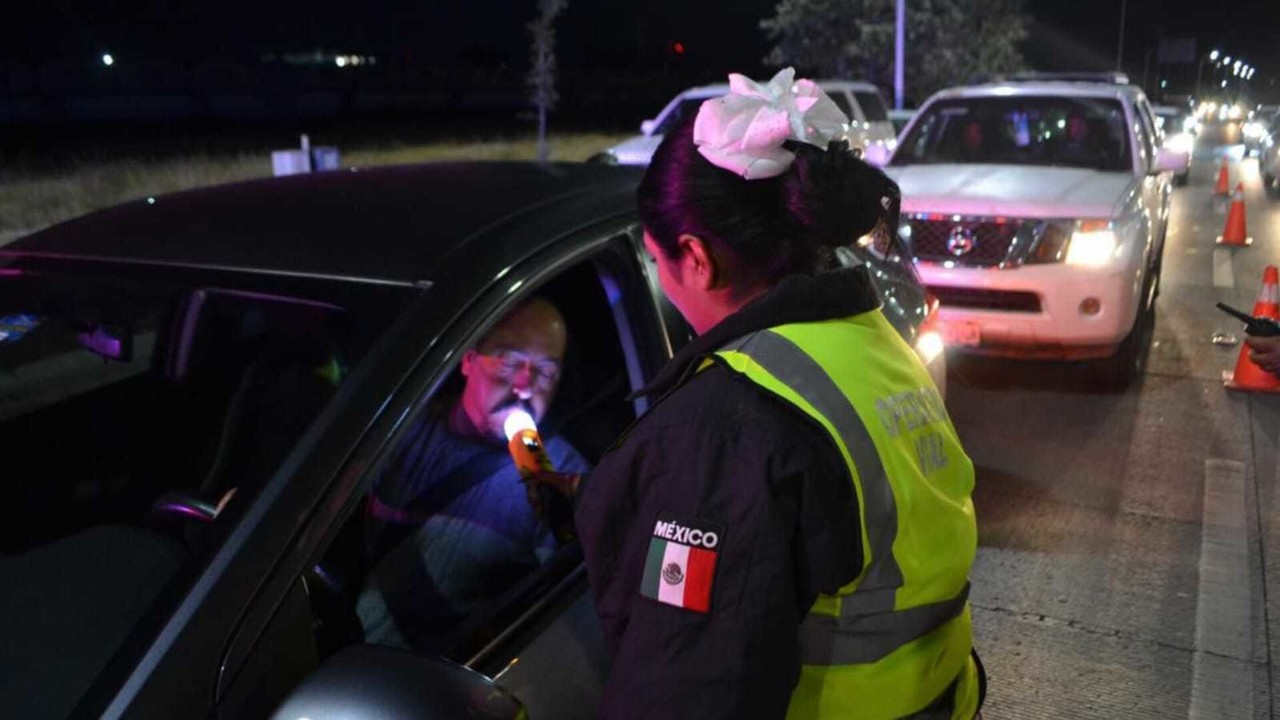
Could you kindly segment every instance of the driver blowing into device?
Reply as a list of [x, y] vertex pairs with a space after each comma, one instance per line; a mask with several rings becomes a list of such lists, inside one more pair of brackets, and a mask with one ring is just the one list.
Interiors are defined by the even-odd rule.
[[[523, 411], [534, 423], [543, 419], [557, 389], [567, 340], [565, 321], [553, 303], [537, 296], [516, 307], [461, 359], [461, 372], [466, 380], [461, 394], [433, 404], [417, 422], [370, 493], [366, 543], [368, 559], [373, 566], [356, 605], [367, 642], [445, 651], [450, 632], [483, 601], [497, 596], [555, 552], [556, 540], [546, 523], [538, 519], [509, 450], [504, 424], [514, 411]], [[549, 464], [566, 473], [585, 473], [591, 466], [568, 442], [552, 434], [539, 444]]]

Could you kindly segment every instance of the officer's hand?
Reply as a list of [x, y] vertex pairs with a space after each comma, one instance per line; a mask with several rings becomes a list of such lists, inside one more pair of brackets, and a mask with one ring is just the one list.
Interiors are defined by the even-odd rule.
[[1251, 350], [1249, 358], [1261, 368], [1280, 377], [1280, 336], [1263, 337], [1263, 336], [1246, 335], [1245, 341]]
[[563, 497], [572, 498], [576, 492], [582, 475], [543, 471], [522, 477], [527, 493], [527, 498], [536, 516], [542, 517], [545, 511], [540, 495], [539, 488], [547, 486]]

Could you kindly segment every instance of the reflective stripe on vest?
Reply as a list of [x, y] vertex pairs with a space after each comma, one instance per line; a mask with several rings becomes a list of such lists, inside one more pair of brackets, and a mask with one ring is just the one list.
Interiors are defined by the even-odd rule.
[[895, 499], [881, 460], [865, 424], [826, 371], [816, 361], [787, 338], [765, 330], [725, 345], [721, 350], [742, 353], [809, 402], [832, 425], [856, 463], [862, 492], [862, 516], [874, 519], [878, 537], [885, 538], [888, 551], [881, 547], [864, 548], [865, 570], [860, 583], [882, 589], [857, 592], [841, 597], [839, 619], [810, 613], [800, 625], [801, 661], [815, 665], [871, 663], [961, 614], [968, 598], [968, 585], [954, 597], [943, 601], [895, 612], [895, 591], [905, 580], [891, 549], [897, 530], [898, 515]]

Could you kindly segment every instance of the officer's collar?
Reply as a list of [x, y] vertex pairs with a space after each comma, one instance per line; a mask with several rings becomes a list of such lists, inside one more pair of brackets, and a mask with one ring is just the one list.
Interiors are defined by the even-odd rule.
[[788, 275], [774, 287], [684, 346], [649, 385], [634, 393], [632, 398], [662, 392], [676, 385], [704, 358], [729, 342], [753, 332], [791, 323], [820, 321], [860, 314], [880, 307], [880, 301], [865, 265], [852, 268], [842, 268], [813, 275]]

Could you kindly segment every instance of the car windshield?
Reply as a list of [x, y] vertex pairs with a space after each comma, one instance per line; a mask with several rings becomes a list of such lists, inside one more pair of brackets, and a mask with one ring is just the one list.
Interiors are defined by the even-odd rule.
[[295, 279], [291, 291], [234, 285], [235, 278], [186, 283], [170, 272], [145, 279], [82, 267], [45, 272], [0, 264], [0, 457], [4, 458], [5, 503], [0, 503], [0, 626], [6, 647], [0, 667], [0, 706], [65, 717], [104, 669], [127, 667], [115, 657], [157, 629], [277, 467], [396, 312], [386, 290], [359, 294], [348, 285], [332, 294]]
[[696, 113], [707, 97], [689, 97], [682, 99], [667, 112], [653, 132], [654, 135], [664, 135], [673, 131], [683, 119]]
[[892, 160], [893, 165], [962, 163], [1081, 167], [1107, 171], [1130, 171], [1132, 164], [1124, 110], [1119, 100], [1105, 98], [1026, 96], [946, 99], [933, 103], [912, 127]]
[[889, 120], [887, 109], [880, 95], [876, 92], [864, 91], [854, 91], [853, 94], [858, 103], [867, 122], [885, 122]]

